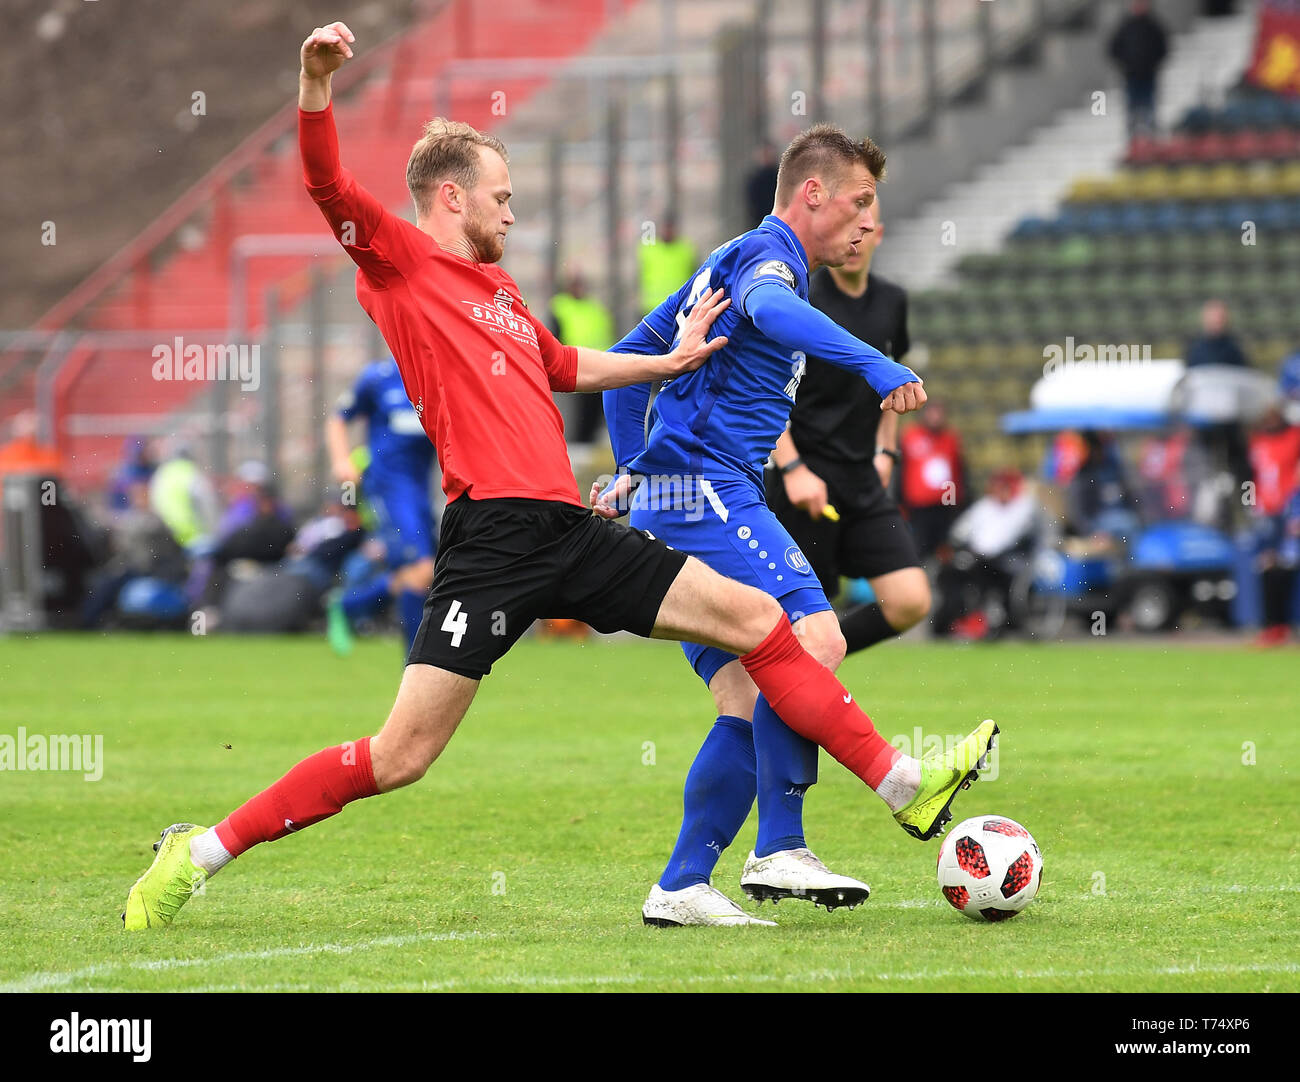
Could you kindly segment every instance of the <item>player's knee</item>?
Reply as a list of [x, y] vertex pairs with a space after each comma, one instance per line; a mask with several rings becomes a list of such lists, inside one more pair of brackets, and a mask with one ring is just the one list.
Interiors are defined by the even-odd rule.
[[894, 613], [889, 614], [891, 625], [900, 632], [907, 630], [926, 618], [930, 610], [932, 602], [930, 586], [927, 580], [922, 579], [904, 594], [900, 597]]
[[823, 665], [833, 671], [843, 662], [847, 651], [846, 640], [836, 624], [804, 636], [801, 640], [806, 650], [811, 654]]
[[733, 662], [719, 670], [709, 685], [718, 715], [739, 718], [752, 721], [758, 695], [758, 689], [741, 666]]
[[380, 744], [382, 735], [372, 740], [372, 765], [377, 789], [384, 792], [414, 784], [422, 779], [437, 756], [432, 748], [405, 741], [399, 746], [390, 750], [387, 743]]
[[779, 621], [785, 618], [784, 610], [776, 599], [755, 589], [746, 588], [742, 612], [737, 614], [738, 622], [743, 629], [747, 640], [753, 644], [747, 648], [752, 650], [764, 641]]
[[407, 753], [389, 765], [385, 772], [385, 789], [401, 788], [416, 783], [424, 777], [432, 763], [432, 758], [412, 753]]

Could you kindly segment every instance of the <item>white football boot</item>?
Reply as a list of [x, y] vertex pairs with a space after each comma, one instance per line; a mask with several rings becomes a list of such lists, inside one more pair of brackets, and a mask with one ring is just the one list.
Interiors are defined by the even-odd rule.
[[758, 902], [769, 899], [776, 903], [785, 898], [798, 898], [826, 907], [828, 911], [841, 907], [853, 908], [867, 900], [871, 891], [867, 884], [845, 876], [833, 873], [807, 848], [780, 851], [760, 859], [751, 851], [742, 872], [741, 885], [746, 895]]
[[776, 923], [751, 917], [710, 884], [697, 884], [675, 891], [666, 891], [655, 883], [642, 909], [643, 924], [660, 927], [672, 927], [692, 925], [723, 926], [757, 925], [774, 927]]

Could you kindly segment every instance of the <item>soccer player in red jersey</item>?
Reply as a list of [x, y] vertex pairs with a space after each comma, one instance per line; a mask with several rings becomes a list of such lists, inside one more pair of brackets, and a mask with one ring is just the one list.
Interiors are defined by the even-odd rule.
[[[593, 391], [671, 377], [700, 367], [727, 339], [705, 340], [711, 324], [730, 301], [708, 291], [685, 320], [675, 350], [661, 357], [635, 357], [562, 346], [527, 309], [512, 278], [497, 266], [513, 218], [505, 147], [467, 125], [435, 119], [413, 150], [406, 174], [418, 217], [414, 226], [388, 211], [341, 167], [331, 106], [330, 77], [352, 53], [353, 36], [343, 22], [315, 29], [301, 47], [300, 145], [307, 188], [358, 269], [357, 296], [393, 351], [407, 392], [439, 454], [447, 497], [434, 581], [393, 707], [379, 734], [323, 749], [210, 828], [178, 823], [162, 832], [155, 861], [130, 890], [123, 925], [133, 930], [168, 924], [199, 885], [242, 852], [333, 816], [348, 803], [417, 782], [440, 755], [474, 698], [480, 681], [537, 617], [577, 618], [601, 631], [630, 630], [643, 636], [701, 642], [738, 654], [755, 683], [790, 727], [824, 747], [885, 800], [909, 832], [924, 839], [939, 831], [957, 791], [971, 781], [992, 740], [992, 725], [934, 762], [904, 756], [881, 736], [833, 674], [800, 646], [778, 602], [760, 590], [735, 582], [638, 531], [591, 514], [580, 500], [551, 391]], [[861, 234], [861, 211], [848, 200], [828, 208], [813, 233], [827, 250], [838, 252]], [[883, 407], [906, 413], [925, 401], [918, 382], [892, 391]]]

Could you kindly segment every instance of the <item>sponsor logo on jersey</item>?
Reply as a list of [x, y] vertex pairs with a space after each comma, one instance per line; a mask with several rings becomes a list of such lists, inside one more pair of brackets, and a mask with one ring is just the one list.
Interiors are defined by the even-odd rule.
[[787, 285], [792, 290], [796, 288], [796, 278], [794, 273], [788, 265], [779, 260], [769, 260], [758, 267], [754, 274], [754, 278], [767, 277], [776, 277]]
[[785, 551], [784, 558], [788, 566], [797, 573], [806, 575], [810, 573], [811, 568], [808, 560], [797, 546], [791, 546]]
[[470, 310], [471, 317], [474, 321], [484, 325], [497, 333], [504, 333], [522, 343], [536, 348], [538, 344], [535, 329], [529, 319], [515, 315], [512, 308], [514, 299], [504, 288], [498, 289], [490, 305], [474, 301], [462, 301]]

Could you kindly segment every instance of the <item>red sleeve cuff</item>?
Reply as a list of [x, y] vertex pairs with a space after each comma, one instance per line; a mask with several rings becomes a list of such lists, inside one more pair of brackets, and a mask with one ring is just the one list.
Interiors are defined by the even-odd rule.
[[576, 348], [571, 346], [562, 346], [564, 373], [563, 386], [557, 389], [568, 392], [574, 391], [576, 387], [578, 363]]

